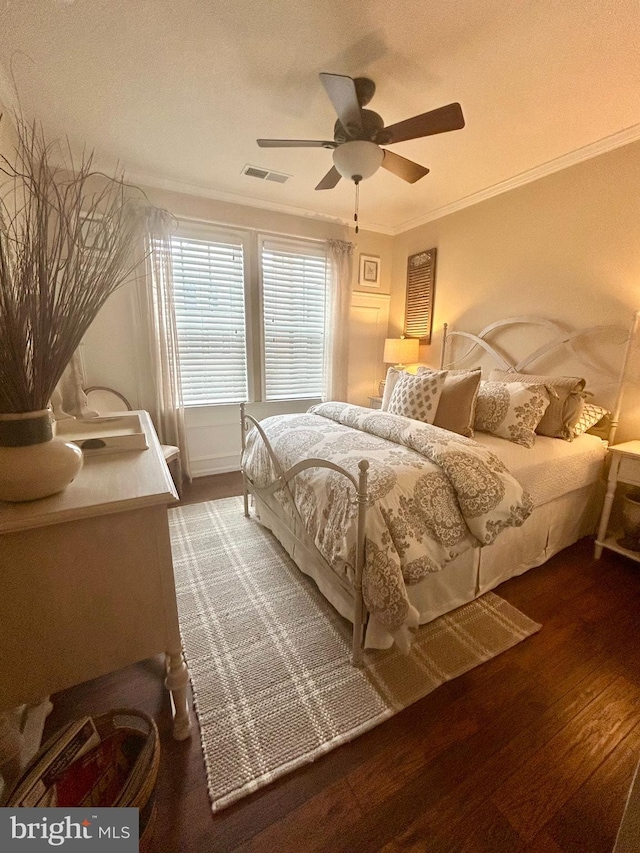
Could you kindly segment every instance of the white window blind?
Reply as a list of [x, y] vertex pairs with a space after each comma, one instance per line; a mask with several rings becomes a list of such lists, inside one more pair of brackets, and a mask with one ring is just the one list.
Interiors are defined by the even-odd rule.
[[241, 239], [204, 240], [175, 236], [171, 242], [176, 318], [178, 335], [183, 395], [185, 403], [203, 405], [242, 401], [247, 399], [247, 371], [245, 323], [243, 246]]
[[284, 241], [266, 238], [262, 243], [261, 259], [264, 338], [264, 384], [266, 400], [298, 399], [322, 396], [323, 380], [326, 276], [327, 268], [326, 254], [323, 246], [302, 241]]

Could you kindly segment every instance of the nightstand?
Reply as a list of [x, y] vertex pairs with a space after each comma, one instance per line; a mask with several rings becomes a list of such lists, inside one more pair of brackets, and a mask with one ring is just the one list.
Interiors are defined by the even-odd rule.
[[369, 396], [369, 408], [374, 409], [380, 409], [382, 402], [382, 397], [378, 396]]
[[635, 440], [611, 446], [608, 451], [612, 454], [611, 465], [608, 478], [608, 484], [595, 546], [595, 558], [599, 559], [604, 547], [640, 562], [640, 551], [634, 551], [619, 545], [618, 540], [621, 536], [621, 531], [607, 537], [608, 525], [617, 484], [622, 483], [635, 486], [640, 486], [640, 440]]

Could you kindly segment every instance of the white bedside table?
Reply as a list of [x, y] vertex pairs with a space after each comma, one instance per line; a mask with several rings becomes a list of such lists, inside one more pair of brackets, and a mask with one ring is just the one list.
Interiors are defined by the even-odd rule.
[[621, 532], [607, 537], [608, 525], [617, 484], [622, 483], [636, 486], [640, 486], [640, 440], [634, 440], [609, 447], [609, 451], [612, 455], [611, 465], [609, 473], [607, 491], [602, 511], [595, 548], [595, 558], [599, 559], [604, 547], [640, 562], [640, 551], [634, 551], [619, 545], [617, 540], [621, 536]]

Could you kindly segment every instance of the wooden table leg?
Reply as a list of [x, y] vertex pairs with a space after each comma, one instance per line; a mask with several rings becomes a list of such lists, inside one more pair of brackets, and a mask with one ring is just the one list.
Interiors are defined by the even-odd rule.
[[165, 680], [165, 686], [171, 692], [172, 710], [174, 722], [173, 735], [176, 740], [184, 740], [191, 736], [191, 721], [190, 704], [188, 698], [189, 673], [181, 649], [176, 651], [170, 651], [166, 653], [167, 665], [167, 674]]

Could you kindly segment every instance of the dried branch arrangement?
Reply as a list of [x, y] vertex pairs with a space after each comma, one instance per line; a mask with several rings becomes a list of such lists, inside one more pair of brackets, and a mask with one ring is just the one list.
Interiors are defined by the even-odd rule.
[[108, 176], [93, 170], [93, 154], [83, 154], [78, 163], [61, 142], [48, 142], [40, 125], [15, 117], [17, 141], [12, 159], [0, 155], [0, 413], [37, 411], [46, 408], [52, 393], [86, 331], [109, 296], [129, 278], [144, 258], [139, 249], [143, 232], [145, 204], [120, 175]]

